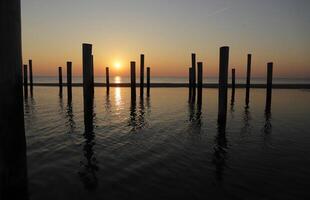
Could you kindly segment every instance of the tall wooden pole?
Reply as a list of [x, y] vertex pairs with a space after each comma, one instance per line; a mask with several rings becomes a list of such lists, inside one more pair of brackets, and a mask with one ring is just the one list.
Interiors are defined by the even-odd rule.
[[62, 73], [62, 67], [60, 67], [58, 68], [59, 82], [59, 96], [62, 97], [63, 86]]
[[150, 67], [147, 67], [147, 95], [149, 98], [150, 94], [150, 77], [151, 71]]
[[107, 93], [109, 93], [110, 87], [109, 74], [109, 67], [106, 67], [106, 87]]
[[252, 55], [250, 54], [248, 54], [247, 59], [247, 71], [246, 86], [246, 100], [245, 98], [246, 107], [250, 106], [249, 105], [250, 97], [250, 92], [251, 76], [251, 65]]
[[134, 100], [136, 99], [136, 63], [132, 61], [131, 64], [131, 99]]
[[235, 89], [236, 83], [235, 85], [236, 81], [235, 83], [236, 72], [234, 67], [232, 70], [232, 88], [231, 101], [231, 105], [234, 105], [235, 99]]
[[266, 107], [265, 109], [266, 113], [269, 113], [271, 110], [272, 92], [273, 76], [273, 63], [271, 62], [267, 64], [267, 86], [266, 103]]
[[82, 49], [83, 47], [83, 97], [84, 103], [83, 101], [84, 109], [84, 121], [85, 129], [86, 133], [91, 132], [92, 132], [92, 116], [93, 96], [93, 64], [92, 59], [93, 61], [92, 54], [92, 45], [90, 44], [83, 44]]
[[28, 69], [27, 65], [24, 65], [24, 71], [23, 69], [24, 73], [24, 77], [23, 75], [24, 79], [24, 97], [27, 98], [28, 96], [28, 71], [27, 67]]
[[145, 62], [145, 58], [144, 54], [141, 54], [140, 57], [140, 96], [143, 97], [144, 93], [144, 72]]
[[202, 95], [203, 79], [203, 64], [202, 62], [198, 62], [198, 70], [197, 68], [198, 72], [198, 96], [197, 101], [198, 105], [201, 105], [202, 103]]
[[72, 99], [72, 62], [67, 62], [67, 90], [68, 100], [71, 101]]
[[218, 102], [219, 100], [218, 107], [218, 121], [219, 123], [223, 123], [226, 122], [227, 108], [227, 88], [228, 76], [229, 56], [229, 47], [221, 47], [220, 50], [220, 55], [219, 74], [219, 91]]
[[0, 60], [1, 60], [0, 71], [0, 92], [1, 96], [0, 101], [0, 171], [0, 199], [28, 199], [27, 195], [27, 173], [26, 150], [26, 145], [24, 125], [23, 94], [22, 65], [21, 31], [21, 13], [20, 0], [0, 0], [0, 31], [1, 35], [0, 39], [1, 43]]
[[196, 88], [196, 54], [194, 53], [192, 53], [192, 73], [193, 75], [192, 80], [193, 84], [193, 88]]

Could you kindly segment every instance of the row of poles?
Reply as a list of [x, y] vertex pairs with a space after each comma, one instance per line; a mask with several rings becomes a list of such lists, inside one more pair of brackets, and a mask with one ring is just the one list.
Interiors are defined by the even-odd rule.
[[[229, 47], [225, 46], [220, 48], [219, 69], [219, 82], [218, 105], [218, 121], [222, 122], [226, 121], [227, 108], [228, 88], [228, 83], [229, 61]], [[203, 62], [196, 62], [196, 54], [193, 53], [191, 57], [192, 65], [189, 69], [189, 103], [195, 103], [196, 95], [196, 88], [197, 90], [197, 104], [201, 106], [202, 100], [203, 74]], [[273, 69], [273, 63], [271, 62], [267, 64], [267, 76], [266, 99], [265, 112], [269, 114], [271, 109], [272, 91]], [[251, 73], [252, 55], [248, 53], [247, 60], [247, 69], [246, 88], [245, 103], [247, 109], [249, 107], [250, 99], [251, 77]], [[236, 80], [236, 72], [235, 68], [232, 68], [232, 76], [231, 84], [232, 92], [231, 101], [231, 105], [233, 105], [235, 100]], [[197, 65], [197, 70], [195, 69]]]
[[[220, 48], [219, 69], [219, 84], [218, 107], [218, 120], [226, 119], [227, 107], [228, 76], [229, 68], [229, 47], [225, 46]], [[189, 90], [189, 103], [195, 103], [197, 98], [197, 105], [202, 105], [203, 71], [203, 62], [196, 62], [196, 54], [192, 53], [191, 57], [192, 65], [189, 69], [189, 82], [188, 86]], [[92, 44], [83, 44], [83, 86], [84, 102], [90, 102], [89, 97], [94, 97], [94, 66], [92, 50]], [[270, 112], [271, 106], [272, 89], [273, 69], [273, 63], [267, 63], [267, 84], [266, 105], [265, 110]], [[251, 82], [251, 75], [252, 55], [248, 53], [247, 60], [247, 67], [246, 88], [245, 103], [247, 109], [249, 107]], [[130, 61], [131, 99], [136, 100], [136, 89], [137, 85], [136, 80], [136, 61]], [[140, 97], [143, 98], [144, 94], [144, 82], [145, 62], [145, 58], [144, 54], [140, 54]], [[68, 100], [72, 101], [72, 62], [67, 62], [67, 90]], [[236, 80], [236, 72], [235, 68], [232, 68], [232, 75], [231, 86], [232, 90], [231, 103], [233, 105], [235, 100]], [[62, 96], [63, 90], [62, 67], [58, 67], [59, 83], [59, 90], [60, 96]], [[26, 97], [28, 93], [28, 72], [27, 65], [24, 65], [24, 78], [25, 92]], [[29, 60], [30, 89], [32, 95], [33, 89], [32, 60]], [[147, 89], [147, 96], [150, 97], [150, 67], [147, 67], [147, 79], [146, 83]], [[110, 76], [109, 67], [106, 67], [106, 88], [108, 93], [110, 89]]]

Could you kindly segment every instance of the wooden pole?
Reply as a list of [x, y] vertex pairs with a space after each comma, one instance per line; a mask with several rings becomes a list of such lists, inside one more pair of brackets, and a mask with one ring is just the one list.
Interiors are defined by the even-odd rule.
[[92, 118], [93, 90], [93, 73], [92, 50], [92, 45], [90, 44], [86, 44], [84, 43], [82, 47], [83, 49], [83, 97], [84, 103], [83, 101], [84, 107], [84, 119], [85, 131], [87, 132], [91, 132], [92, 130]]
[[192, 53], [192, 72], [193, 76], [192, 74], [192, 80], [193, 88], [196, 88], [196, 54], [194, 53]]
[[202, 62], [198, 62], [198, 86], [197, 84], [198, 88], [198, 98], [197, 102], [199, 106], [200, 105], [202, 104], [202, 95], [203, 79], [203, 64]]
[[145, 58], [144, 54], [141, 54], [140, 57], [140, 96], [143, 97], [144, 93], [144, 72]]
[[245, 99], [246, 107], [250, 106], [249, 105], [250, 97], [250, 92], [251, 76], [251, 65], [252, 55], [250, 54], [248, 54], [247, 61], [247, 71], [246, 86], [246, 101]]
[[273, 76], [273, 63], [271, 62], [267, 64], [267, 86], [266, 103], [266, 107], [265, 109], [266, 113], [269, 113], [271, 110], [272, 92]]
[[62, 96], [63, 87], [62, 89], [63, 86], [62, 75], [62, 67], [60, 67], [58, 68], [59, 82], [59, 94], [61, 98]]
[[220, 50], [220, 55], [219, 74], [219, 91], [218, 102], [219, 100], [218, 107], [218, 121], [219, 123], [223, 123], [226, 122], [227, 110], [227, 88], [228, 76], [229, 56], [229, 47], [221, 47]]
[[192, 98], [192, 69], [190, 66], [189, 71], [189, 76], [188, 74], [189, 78], [189, 104], [191, 102]]
[[24, 65], [24, 97], [27, 98], [28, 96], [28, 72], [27, 65]]
[[231, 96], [232, 94], [231, 99], [231, 105], [234, 105], [235, 99], [235, 85], [236, 87], [235, 82], [235, 80], [236, 72], [234, 67], [232, 70], [232, 92]]
[[110, 89], [109, 73], [109, 67], [106, 67], [106, 89], [108, 93]]
[[0, 170], [0, 199], [28, 199], [27, 182], [26, 142], [25, 138], [24, 121], [23, 87], [22, 68], [21, 27], [21, 13], [20, 0], [0, 0], [0, 19], [1, 45], [0, 58], [1, 62], [0, 71], [0, 92], [1, 96], [0, 101]]
[[67, 90], [68, 100], [71, 101], [72, 99], [72, 62], [67, 62]]
[[91, 55], [91, 72], [90, 70], [91, 74], [91, 84], [92, 92], [94, 95], [94, 57], [95, 56]]
[[149, 98], [150, 94], [150, 74], [151, 72], [150, 67], [147, 67], [147, 95]]
[[29, 60], [29, 74], [30, 82], [30, 86], [31, 96], [33, 93], [33, 73], [32, 60]]
[[136, 63], [132, 61], [131, 64], [131, 96], [132, 100], [136, 99], [136, 71], [135, 66], [136, 68]]

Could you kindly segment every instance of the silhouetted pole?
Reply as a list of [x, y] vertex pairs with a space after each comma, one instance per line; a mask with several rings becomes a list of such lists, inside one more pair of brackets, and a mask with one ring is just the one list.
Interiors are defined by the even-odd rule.
[[93, 102], [93, 74], [92, 50], [92, 45], [90, 44], [84, 44], [82, 45], [83, 51], [83, 97], [84, 103], [83, 101], [84, 109], [84, 119], [85, 131], [87, 132], [91, 132], [92, 130], [92, 123], [88, 123], [91, 121], [92, 117], [92, 112], [91, 114]]
[[196, 54], [192, 53], [192, 80], [193, 88], [196, 88]]
[[235, 68], [233, 68], [232, 71], [232, 92], [231, 101], [231, 105], [234, 105], [235, 99], [235, 86], [236, 88], [235, 82], [236, 84], [235, 79], [236, 75]]
[[132, 61], [131, 64], [131, 96], [132, 100], [135, 100], [136, 98], [136, 71], [135, 67], [136, 63]]
[[229, 47], [221, 47], [220, 50], [220, 55], [219, 74], [219, 91], [218, 102], [219, 100], [218, 107], [218, 121], [219, 123], [223, 123], [226, 122], [227, 106], [227, 88], [228, 76], [229, 56]]
[[265, 110], [267, 113], [271, 111], [272, 92], [273, 76], [273, 64], [272, 62], [267, 64], [267, 89], [266, 104], [266, 108]]
[[29, 60], [29, 71], [30, 85], [30, 90], [32, 96], [33, 94], [33, 73], [32, 60]]
[[72, 62], [67, 62], [67, 90], [68, 100], [70, 100], [71, 102], [72, 96]]
[[63, 90], [62, 86], [63, 88], [62, 74], [62, 67], [60, 67], [58, 68], [59, 82], [59, 94], [62, 98], [62, 88]]
[[0, 21], [1, 45], [0, 58], [1, 62], [0, 69], [0, 92], [1, 96], [0, 101], [0, 171], [0, 199], [28, 199], [27, 186], [26, 146], [24, 126], [23, 97], [22, 59], [21, 50], [21, 23], [20, 0], [0, 0]]
[[188, 74], [189, 78], [189, 104], [191, 102], [192, 98], [192, 69], [190, 66], [189, 71], [189, 76]]
[[91, 55], [91, 84], [93, 95], [94, 93], [94, 57], [95, 56]]
[[150, 94], [150, 74], [151, 72], [150, 67], [147, 67], [147, 95], [149, 98]]
[[24, 97], [27, 98], [28, 96], [28, 72], [27, 65], [24, 65]]
[[246, 86], [246, 101], [245, 99], [246, 107], [250, 106], [249, 105], [250, 96], [250, 92], [251, 76], [251, 65], [252, 55], [250, 54], [248, 54], [247, 59], [247, 71]]
[[197, 84], [198, 88], [198, 98], [197, 102], [199, 106], [200, 105], [202, 104], [202, 95], [203, 79], [203, 64], [202, 62], [198, 62], [198, 86]]
[[109, 67], [106, 67], [106, 87], [108, 93], [110, 89], [109, 73]]
[[140, 96], [143, 97], [144, 93], [144, 67], [145, 61], [144, 63], [145, 58], [144, 54], [141, 54], [140, 57]]

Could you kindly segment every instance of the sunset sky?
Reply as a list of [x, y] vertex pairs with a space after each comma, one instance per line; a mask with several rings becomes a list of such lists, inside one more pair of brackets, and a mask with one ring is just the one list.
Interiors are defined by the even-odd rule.
[[[204, 62], [204, 76], [217, 76], [218, 72], [219, 46], [230, 46], [230, 66], [236, 68], [239, 77], [244, 77], [247, 53], [253, 53], [253, 76], [258, 77], [265, 76], [267, 62], [271, 61], [275, 63], [275, 77], [306, 78], [310, 77], [310, 0], [304, 0], [22, 0], [22, 18], [23, 60], [34, 59], [34, 74], [51, 76], [56, 75], [58, 66], [65, 66], [66, 61], [73, 61], [73, 75], [81, 75], [82, 69], [82, 43], [92, 43], [95, 62], [95, 72], [98, 77], [104, 75], [106, 65], [110, 67], [112, 75], [128, 76], [130, 60], [136, 61], [139, 67], [139, 55], [144, 52], [146, 59], [146, 65], [151, 67], [153, 76], [186, 76], [191, 62], [190, 55], [193, 51], [197, 54], [198, 60]], [[115, 67], [118, 62], [121, 67]]]

